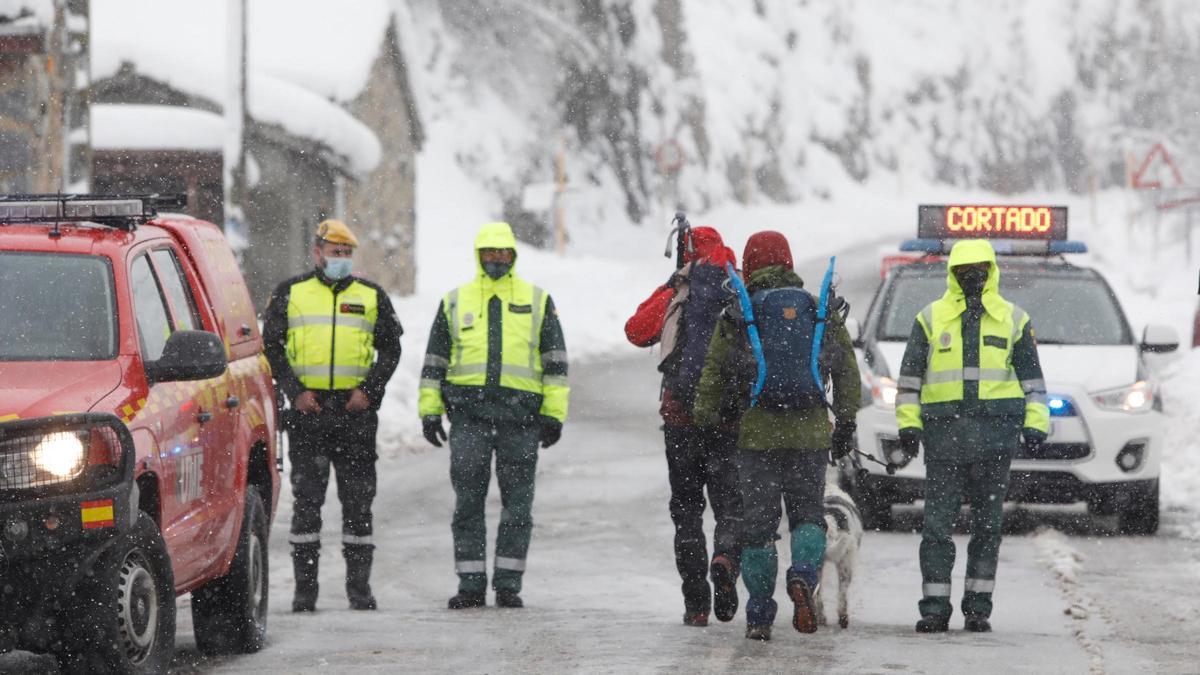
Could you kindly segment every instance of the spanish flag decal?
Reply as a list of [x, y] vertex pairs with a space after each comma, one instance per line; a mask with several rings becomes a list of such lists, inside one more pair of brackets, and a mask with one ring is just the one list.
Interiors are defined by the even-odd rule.
[[114, 526], [113, 500], [109, 499], [84, 502], [80, 503], [82, 527], [86, 529], [92, 529]]

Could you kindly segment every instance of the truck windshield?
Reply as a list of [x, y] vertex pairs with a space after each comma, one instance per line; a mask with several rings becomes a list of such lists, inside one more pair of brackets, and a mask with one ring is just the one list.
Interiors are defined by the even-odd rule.
[[116, 315], [113, 274], [108, 260], [99, 256], [0, 251], [0, 355], [0, 361], [59, 360], [105, 360], [115, 358], [117, 342]]
[[[1109, 288], [1100, 278], [1082, 270], [1008, 269], [1001, 265], [1001, 295], [1029, 313], [1039, 344], [1106, 345], [1132, 344], [1132, 334], [1115, 298]], [[946, 290], [945, 267], [940, 267], [921, 274], [901, 274], [895, 277], [885, 301], [878, 326], [877, 340], [907, 340], [911, 333], [915, 317], [928, 303], [940, 297]]]

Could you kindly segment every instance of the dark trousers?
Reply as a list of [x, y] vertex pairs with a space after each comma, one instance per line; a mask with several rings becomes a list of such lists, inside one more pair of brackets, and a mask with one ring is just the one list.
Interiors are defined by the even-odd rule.
[[812, 524], [824, 529], [824, 492], [828, 452], [794, 449], [768, 450], [754, 450], [742, 449], [738, 455], [741, 489], [744, 506], [744, 526], [741, 541], [745, 546], [763, 546], [778, 540], [778, 530], [785, 507], [790, 531], [804, 524]]
[[343, 392], [317, 392], [322, 413], [296, 415], [289, 430], [291, 473], [290, 477], [294, 500], [293, 515], [289, 539], [295, 548], [314, 556], [320, 546], [321, 510], [325, 499], [331, 464], [336, 473], [337, 495], [342, 507], [342, 542], [347, 552], [368, 550], [373, 547], [372, 503], [376, 493], [376, 445], [377, 416], [374, 410], [348, 414], [344, 409], [346, 397]]
[[[751, 602], [770, 599], [773, 595], [777, 577], [778, 563], [775, 541], [779, 538], [778, 530], [785, 509], [788, 520], [790, 535], [791, 569], [803, 574], [806, 581], [815, 587], [825, 547], [824, 494], [828, 451], [799, 449], [752, 450], [743, 448], [738, 455], [741, 490], [744, 506], [741, 559], [743, 580], [751, 597]], [[756, 623], [748, 613], [748, 621]], [[770, 623], [765, 618], [760, 623]]]
[[693, 611], [707, 611], [710, 607], [711, 593], [707, 578], [709, 562], [703, 524], [706, 488], [716, 523], [713, 540], [713, 555], [726, 555], [732, 564], [737, 565], [741, 554], [737, 539], [742, 519], [742, 502], [739, 490], [736, 457], [736, 431], [702, 429], [692, 426], [664, 426], [669, 483], [671, 487], [670, 512], [675, 528], [674, 548], [677, 568], [682, 580], [682, 590], [687, 608]]
[[964, 613], [990, 616], [999, 550], [1002, 536], [1003, 510], [1009, 479], [1011, 459], [1003, 459], [962, 463], [942, 461], [926, 462], [924, 522], [919, 553], [923, 584], [923, 597], [919, 604], [920, 615], [951, 615], [951, 576], [956, 554], [955, 545], [952, 539], [953, 525], [964, 499], [969, 502], [971, 513], [966, 576], [961, 608]]
[[492, 460], [494, 455], [502, 508], [496, 543], [493, 588], [520, 592], [532, 530], [532, 510], [540, 428], [538, 423], [490, 421], [460, 415], [452, 417], [449, 435], [450, 455], [450, 475], [456, 498], [452, 526], [456, 571], [459, 577], [459, 591], [470, 593], [483, 593], [487, 589], [485, 504], [491, 477]]

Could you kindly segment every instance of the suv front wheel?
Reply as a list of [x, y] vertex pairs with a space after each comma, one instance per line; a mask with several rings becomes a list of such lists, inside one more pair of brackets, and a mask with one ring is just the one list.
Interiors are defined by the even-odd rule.
[[175, 612], [175, 593], [171, 563], [158, 526], [148, 513], [139, 512], [134, 528], [100, 556], [91, 574], [83, 579], [77, 588], [72, 608], [63, 614], [73, 638], [66, 640], [57, 656], [65, 672], [157, 673], [166, 671], [174, 652]]

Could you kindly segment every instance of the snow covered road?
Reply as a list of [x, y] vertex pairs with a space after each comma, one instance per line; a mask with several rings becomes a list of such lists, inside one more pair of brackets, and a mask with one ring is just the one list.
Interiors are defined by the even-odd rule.
[[[685, 628], [672, 555], [667, 486], [654, 406], [656, 383], [650, 358], [626, 359], [577, 367], [573, 416], [562, 444], [542, 453], [535, 511], [536, 527], [524, 594], [527, 609], [448, 611], [443, 603], [454, 590], [449, 524], [452, 502], [445, 451], [424, 448], [385, 451], [377, 512], [379, 545], [375, 589], [382, 609], [374, 615], [348, 611], [342, 591], [336, 528], [326, 527], [320, 611], [312, 615], [290, 614], [291, 574], [286, 553], [287, 495], [272, 539], [272, 605], [269, 644], [261, 654], [204, 661], [193, 652], [187, 613], [181, 601], [179, 672], [614, 672], [731, 671], [876, 672], [1127, 672], [1145, 667], [1156, 672], [1194, 672], [1191, 637], [1200, 617], [1190, 601], [1200, 574], [1200, 545], [1177, 538], [1099, 538], [1102, 528], [1058, 511], [1014, 514], [1002, 551], [993, 634], [983, 636], [963, 633], [957, 615], [947, 636], [919, 636], [912, 632], [918, 596], [917, 533], [866, 534], [851, 606], [851, 626], [802, 637], [781, 617], [772, 643], [751, 643], [742, 638], [743, 617], [705, 629]], [[1072, 534], [1029, 534], [1040, 524], [1049, 524]], [[500, 504], [495, 496], [488, 516], [492, 533]], [[1054, 573], [1055, 558], [1072, 578], [1068, 583]], [[914, 527], [919, 513], [910, 511], [900, 521]], [[1081, 606], [1068, 616], [1073, 597]], [[337, 522], [334, 505], [326, 522]], [[961, 558], [955, 592], [961, 588]]]

